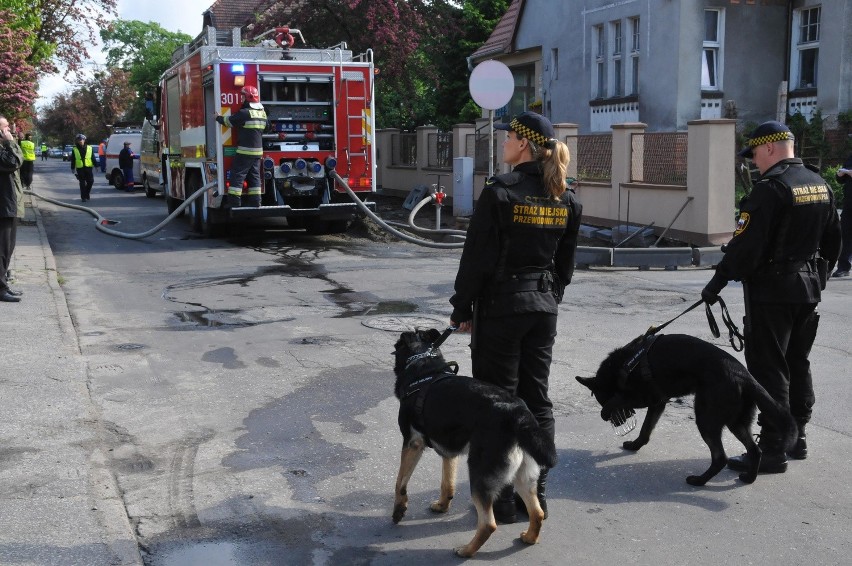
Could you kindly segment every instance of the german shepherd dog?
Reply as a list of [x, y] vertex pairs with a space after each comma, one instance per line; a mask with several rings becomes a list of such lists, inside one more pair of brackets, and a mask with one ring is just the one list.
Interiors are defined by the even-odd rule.
[[695, 419], [700, 433], [711, 452], [711, 465], [702, 475], [689, 475], [685, 480], [694, 487], [703, 485], [725, 467], [727, 460], [722, 441], [722, 430], [725, 425], [745, 447], [750, 467], [739, 475], [741, 482], [752, 483], [756, 479], [762, 452], [751, 436], [751, 426], [757, 407], [770, 425], [781, 434], [783, 444], [787, 449], [795, 442], [797, 434], [796, 423], [787, 409], [776, 402], [739, 361], [725, 351], [703, 340], [687, 335], [671, 334], [652, 337], [653, 343], [643, 342], [644, 336], [610, 353], [602, 362], [594, 378], [575, 377], [581, 384], [588, 387], [601, 405], [601, 417], [605, 420], [618, 419], [619, 411], [648, 407], [647, 413], [637, 439], [623, 443], [623, 449], [636, 451], [646, 444], [669, 399], [694, 394]]
[[512, 482], [525, 504], [530, 520], [527, 530], [521, 533], [521, 540], [530, 545], [538, 541], [544, 515], [536, 494], [536, 483], [541, 467], [554, 467], [557, 460], [555, 444], [539, 427], [533, 415], [522, 401], [507, 391], [472, 378], [456, 375], [452, 369], [455, 364], [446, 362], [438, 349], [431, 346], [441, 334], [435, 329], [403, 332], [395, 346], [395, 394], [400, 402], [398, 422], [403, 438], [400, 467], [396, 483], [393, 521], [398, 524], [408, 508], [408, 483], [426, 447], [432, 447], [443, 459], [440, 497], [430, 505], [431, 511], [446, 513], [455, 494], [457, 457], [467, 451], [472, 500], [477, 512], [477, 530], [469, 543], [454, 550], [461, 557], [472, 557], [497, 528], [492, 506], [501, 489]]

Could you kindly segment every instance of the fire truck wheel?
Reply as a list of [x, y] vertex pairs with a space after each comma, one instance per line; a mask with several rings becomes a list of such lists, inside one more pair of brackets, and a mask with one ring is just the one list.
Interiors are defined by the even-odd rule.
[[150, 186], [150, 180], [146, 174], [143, 174], [142, 184], [147, 198], [152, 198], [156, 197], [157, 191]]

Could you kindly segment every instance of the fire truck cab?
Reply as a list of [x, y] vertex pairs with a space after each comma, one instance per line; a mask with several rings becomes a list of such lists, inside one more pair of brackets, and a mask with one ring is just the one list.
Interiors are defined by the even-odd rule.
[[[344, 43], [325, 49], [293, 47], [298, 30], [281, 27], [259, 35], [260, 44], [243, 48], [239, 27], [225, 33], [209, 26], [205, 34], [174, 52], [171, 67], [162, 75], [154, 102], [154, 114], [159, 126], [165, 199], [169, 212], [173, 212], [192, 194], [209, 184], [209, 188], [188, 207], [193, 228], [207, 234], [214, 234], [223, 226], [246, 219], [264, 217], [286, 217], [288, 225], [315, 233], [343, 232], [359, 208], [330, 173], [335, 170], [362, 200], [375, 190], [374, 100], [372, 51], [354, 57]], [[237, 150], [237, 132], [214, 121], [217, 114], [227, 116], [238, 111], [242, 103], [240, 92], [245, 85], [257, 87], [269, 124], [263, 135], [263, 156], [260, 163], [263, 183], [261, 207], [223, 208], [223, 198], [229, 188], [230, 167]]]

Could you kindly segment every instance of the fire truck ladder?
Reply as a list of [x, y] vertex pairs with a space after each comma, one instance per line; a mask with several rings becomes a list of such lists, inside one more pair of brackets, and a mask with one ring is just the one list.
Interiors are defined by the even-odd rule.
[[[341, 81], [343, 85], [343, 95], [346, 112], [346, 134], [351, 147], [351, 142], [356, 139], [362, 139], [362, 152], [349, 153], [349, 157], [364, 157], [369, 171], [370, 167], [370, 153], [367, 149], [369, 141], [365, 139], [368, 135], [368, 128], [366, 112], [370, 109], [370, 104], [368, 88], [368, 81], [361, 71], [348, 71], [341, 69]], [[356, 114], [351, 113], [356, 109], [361, 111]], [[375, 132], [369, 132], [370, 137]]]

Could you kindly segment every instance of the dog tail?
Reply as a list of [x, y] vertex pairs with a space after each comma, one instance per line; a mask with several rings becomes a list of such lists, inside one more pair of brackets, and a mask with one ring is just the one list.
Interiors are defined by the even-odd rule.
[[535, 424], [531, 425], [527, 424], [521, 424], [517, 432], [519, 446], [533, 458], [539, 466], [549, 468], [555, 467], [557, 462], [557, 455], [554, 440], [540, 427]]
[[783, 447], [786, 451], [791, 450], [798, 438], [798, 425], [788, 409], [773, 399], [769, 393], [758, 382], [754, 381], [750, 395], [757, 406], [761, 413], [761, 419], [767, 419], [769, 425], [780, 433]]

